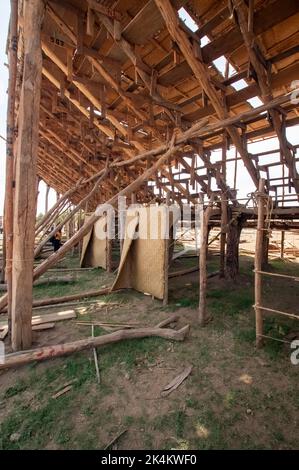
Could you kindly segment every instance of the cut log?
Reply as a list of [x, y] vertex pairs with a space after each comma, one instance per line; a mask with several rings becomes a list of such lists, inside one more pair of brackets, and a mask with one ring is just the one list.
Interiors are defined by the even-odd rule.
[[18, 141], [15, 168], [14, 226], [13, 245], [12, 280], [11, 329], [11, 340], [13, 350], [27, 349], [31, 347], [32, 339], [31, 321], [32, 309], [32, 282], [35, 229], [34, 222], [36, 214], [37, 190], [37, 176], [36, 172], [37, 166], [40, 99], [42, 70], [42, 57], [40, 39], [40, 33], [45, 7], [43, 0], [29, 0], [24, 3], [24, 57], [23, 78], [18, 116]]
[[183, 341], [188, 333], [189, 331], [189, 325], [186, 326], [177, 331], [171, 329], [155, 328], [143, 328], [131, 330], [121, 330], [105, 335], [93, 338], [91, 337], [85, 339], [63, 344], [49, 346], [13, 354], [9, 354], [5, 356], [3, 364], [0, 364], [0, 370], [23, 365], [36, 361], [40, 361], [61, 356], [83, 350], [106, 345], [129, 339], [136, 339], [154, 336], [176, 341]]
[[6, 138], [6, 172], [5, 195], [4, 221], [5, 235], [3, 239], [3, 275], [6, 268], [6, 278], [8, 285], [8, 306], [9, 310], [8, 314], [10, 323], [11, 315], [12, 276], [13, 240], [13, 200], [14, 196], [13, 192], [14, 182], [14, 159], [15, 123], [15, 108], [16, 88], [17, 68], [18, 56], [17, 58], [18, 28], [18, 0], [10, 0], [11, 12], [9, 34], [9, 48], [8, 52], [9, 66], [8, 96], [7, 101], [7, 121], [6, 125], [7, 131]]

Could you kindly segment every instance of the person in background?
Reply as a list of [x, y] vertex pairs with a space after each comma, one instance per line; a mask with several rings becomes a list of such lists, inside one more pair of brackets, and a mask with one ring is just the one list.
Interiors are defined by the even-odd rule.
[[51, 236], [50, 242], [52, 243], [54, 250], [54, 252], [58, 251], [61, 246], [61, 242], [62, 234], [61, 230], [58, 230], [52, 238]]

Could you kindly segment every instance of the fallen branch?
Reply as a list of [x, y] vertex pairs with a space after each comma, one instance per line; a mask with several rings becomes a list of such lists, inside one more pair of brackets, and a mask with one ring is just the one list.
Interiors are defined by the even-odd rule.
[[61, 390], [52, 396], [52, 399], [56, 399], [65, 394], [66, 393], [68, 393], [72, 388], [72, 386], [70, 385], [66, 387]]
[[33, 301], [33, 307], [36, 307], [52, 305], [63, 303], [75, 300], [78, 300], [89, 297], [94, 297], [111, 293], [111, 287], [110, 287], [108, 288], [107, 288], [95, 291], [89, 291], [71, 295], [62, 297], [57, 297], [49, 298]]
[[177, 341], [183, 341], [189, 331], [189, 324], [177, 331], [172, 329], [154, 328], [143, 328], [131, 330], [121, 330], [105, 335], [93, 338], [92, 337], [63, 344], [48, 346], [18, 353], [9, 354], [4, 357], [4, 362], [0, 366], [0, 370], [23, 365], [36, 361], [40, 361], [61, 356], [83, 350], [106, 345], [129, 339], [134, 339], [157, 336], [166, 339]]
[[[97, 381], [99, 385], [100, 383], [100, 374], [98, 360], [97, 352], [96, 347], [93, 347], [93, 353], [95, 366]], [[94, 334], [94, 325], [91, 325], [91, 330], [93, 339], [95, 337]]]
[[172, 380], [169, 384], [164, 387], [161, 393], [161, 396], [164, 397], [168, 395], [177, 388], [178, 388], [181, 383], [189, 376], [192, 370], [192, 366], [189, 366], [180, 374]]
[[179, 315], [175, 314], [174, 314], [159, 323], [154, 327], [158, 328], [162, 328], [169, 325], [169, 324], [177, 322], [179, 318]]
[[127, 432], [127, 429], [125, 429], [119, 433], [105, 446], [104, 450], [108, 450], [112, 445], [116, 443], [116, 442], [123, 434]]

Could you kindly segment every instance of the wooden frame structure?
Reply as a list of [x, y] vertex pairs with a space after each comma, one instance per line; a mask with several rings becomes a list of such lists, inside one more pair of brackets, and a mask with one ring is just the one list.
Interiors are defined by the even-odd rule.
[[[249, 216], [255, 216], [256, 212], [238, 200], [236, 181], [238, 160], [242, 163], [242, 171], [249, 174], [255, 189], [273, 196], [277, 218], [299, 218], [299, 184], [297, 148], [287, 140], [286, 128], [299, 124], [297, 79], [299, 75], [299, 5], [297, 0], [285, 0], [282, 9], [280, 0], [230, 1], [196, 0], [11, 0], [11, 18], [8, 43], [10, 72], [8, 118], [5, 223], [8, 295], [0, 298], [0, 310], [7, 306], [12, 323], [12, 345], [15, 350], [31, 347], [32, 282], [52, 266], [80, 241], [97, 219], [96, 213], [70, 238], [63, 248], [33, 270], [35, 228], [34, 223], [38, 177], [62, 196], [36, 229], [41, 231], [70, 203], [73, 207], [70, 218], [87, 204], [89, 212], [105, 201], [116, 206], [118, 196], [134, 196], [135, 201], [145, 204], [155, 202], [196, 203], [201, 193], [212, 202], [214, 209], [202, 199], [203, 234], [215, 217], [221, 218], [221, 274], [237, 275], [236, 253], [240, 231]], [[248, 142], [276, 135], [279, 143], [278, 159], [265, 164], [260, 163], [267, 152], [258, 155], [249, 152]], [[200, 321], [206, 323], [204, 294], [206, 283], [203, 244], [201, 263], [201, 284]], [[193, 31], [180, 19], [182, 10], [199, 27]], [[227, 168], [235, 161], [235, 185], [228, 185]], [[249, 101], [258, 96], [261, 106], [253, 107]], [[236, 148], [235, 159], [228, 158], [228, 149]], [[218, 148], [222, 159], [215, 161], [212, 154]], [[279, 171], [279, 177], [271, 177], [273, 167]], [[217, 60], [225, 66], [219, 68]]]

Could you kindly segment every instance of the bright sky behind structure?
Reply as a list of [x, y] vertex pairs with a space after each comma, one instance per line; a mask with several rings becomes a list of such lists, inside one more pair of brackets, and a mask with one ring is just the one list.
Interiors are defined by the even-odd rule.
[[[9, 0], [0, 0], [1, 4], [0, 15], [0, 135], [6, 138], [6, 119], [8, 69], [6, 65], [7, 59], [5, 53], [10, 11], [10, 4]], [[238, 161], [237, 178], [238, 198], [243, 198], [254, 189], [251, 179], [244, 167], [242, 161]], [[5, 186], [5, 166], [6, 150], [5, 141], [0, 138], [0, 216], [3, 212]], [[264, 151], [278, 147], [277, 139], [269, 139], [248, 145], [248, 150], [253, 153]], [[42, 181], [39, 186], [39, 195], [37, 213], [44, 212], [46, 186]], [[179, 14], [181, 18], [191, 30], [196, 31], [198, 27], [185, 10], [181, 7]], [[286, 130], [288, 138], [293, 145], [299, 144], [299, 125]], [[227, 164], [227, 181], [230, 186], [233, 186], [234, 172], [234, 161]], [[222, 74], [225, 66], [225, 58], [220, 56], [214, 63], [215, 66]], [[245, 80], [240, 80], [233, 85], [238, 90], [247, 86]], [[49, 196], [49, 208], [55, 202], [56, 198], [55, 192], [51, 190]], [[258, 106], [262, 103], [257, 96], [248, 101], [254, 107]], [[271, 177], [276, 177], [280, 176], [280, 169], [277, 167], [271, 171]], [[213, 152], [212, 161], [219, 160], [220, 152]], [[209, 42], [209, 38], [205, 36], [200, 43], [203, 46]], [[228, 153], [228, 158], [234, 157], [235, 151], [233, 147]], [[231, 64], [229, 70], [229, 75], [232, 75], [235, 71]], [[278, 159], [276, 154], [276, 158], [267, 157], [268, 162]], [[267, 163], [261, 159], [260, 164]], [[199, 159], [199, 166], [201, 164]]]

